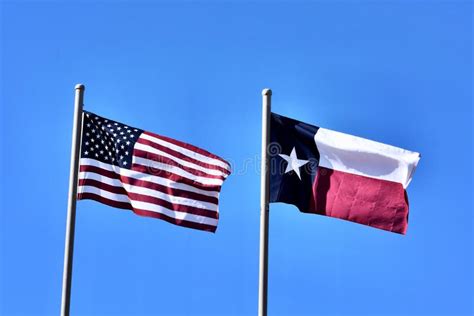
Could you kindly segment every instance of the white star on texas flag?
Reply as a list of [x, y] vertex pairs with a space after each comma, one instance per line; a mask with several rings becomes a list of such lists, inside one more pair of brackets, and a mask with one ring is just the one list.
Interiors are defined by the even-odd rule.
[[280, 154], [278, 155], [288, 162], [285, 172], [286, 173], [287, 173], [291, 171], [295, 171], [295, 172], [300, 180], [301, 180], [300, 172], [299, 168], [309, 162], [308, 160], [299, 160], [296, 154], [296, 151], [294, 146], [289, 156], [284, 154]]

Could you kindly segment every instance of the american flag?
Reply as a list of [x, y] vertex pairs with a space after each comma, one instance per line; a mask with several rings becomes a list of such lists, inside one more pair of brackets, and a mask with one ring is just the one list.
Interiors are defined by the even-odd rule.
[[78, 199], [91, 199], [118, 208], [131, 210], [137, 214], [161, 219], [177, 225], [208, 231], [215, 232], [219, 219], [218, 204], [219, 193], [223, 182], [230, 173], [230, 164], [217, 156], [195, 146], [133, 127], [84, 111], [78, 190]]

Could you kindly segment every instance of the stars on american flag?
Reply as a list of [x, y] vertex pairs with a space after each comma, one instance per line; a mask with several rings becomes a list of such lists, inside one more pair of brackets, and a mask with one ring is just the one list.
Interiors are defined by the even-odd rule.
[[88, 112], [84, 110], [84, 118], [81, 157], [95, 159], [105, 163], [111, 164], [126, 168], [130, 168], [132, 164], [132, 156], [133, 148], [137, 139], [143, 131], [120, 123], [109, 120]]

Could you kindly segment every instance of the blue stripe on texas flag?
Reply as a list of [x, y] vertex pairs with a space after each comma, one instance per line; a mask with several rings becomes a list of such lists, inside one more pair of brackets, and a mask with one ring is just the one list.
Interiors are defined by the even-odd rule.
[[294, 120], [271, 112], [271, 123], [270, 127], [271, 131], [269, 150], [270, 156], [270, 202], [282, 202], [295, 205], [303, 212], [308, 211], [312, 197], [312, 186], [316, 176], [319, 162], [319, 153], [314, 138], [319, 128], [315, 126]]

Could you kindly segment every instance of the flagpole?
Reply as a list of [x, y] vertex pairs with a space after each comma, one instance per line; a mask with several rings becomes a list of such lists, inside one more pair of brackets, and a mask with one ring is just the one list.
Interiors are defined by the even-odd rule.
[[65, 241], [64, 263], [63, 274], [61, 313], [62, 316], [68, 316], [70, 311], [70, 303], [72, 275], [74, 240], [76, 210], [77, 192], [78, 174], [81, 142], [83, 113], [83, 102], [85, 86], [82, 84], [77, 84], [75, 87], [75, 103], [73, 127], [71, 153], [68, 200], [67, 221]]
[[269, 185], [270, 175], [268, 149], [270, 134], [271, 99], [272, 93], [271, 89], [264, 89], [262, 92], [262, 135], [261, 160], [261, 187], [260, 210], [260, 245], [259, 268], [259, 295], [258, 316], [267, 316], [267, 296], [268, 274], [268, 239], [269, 217]]

